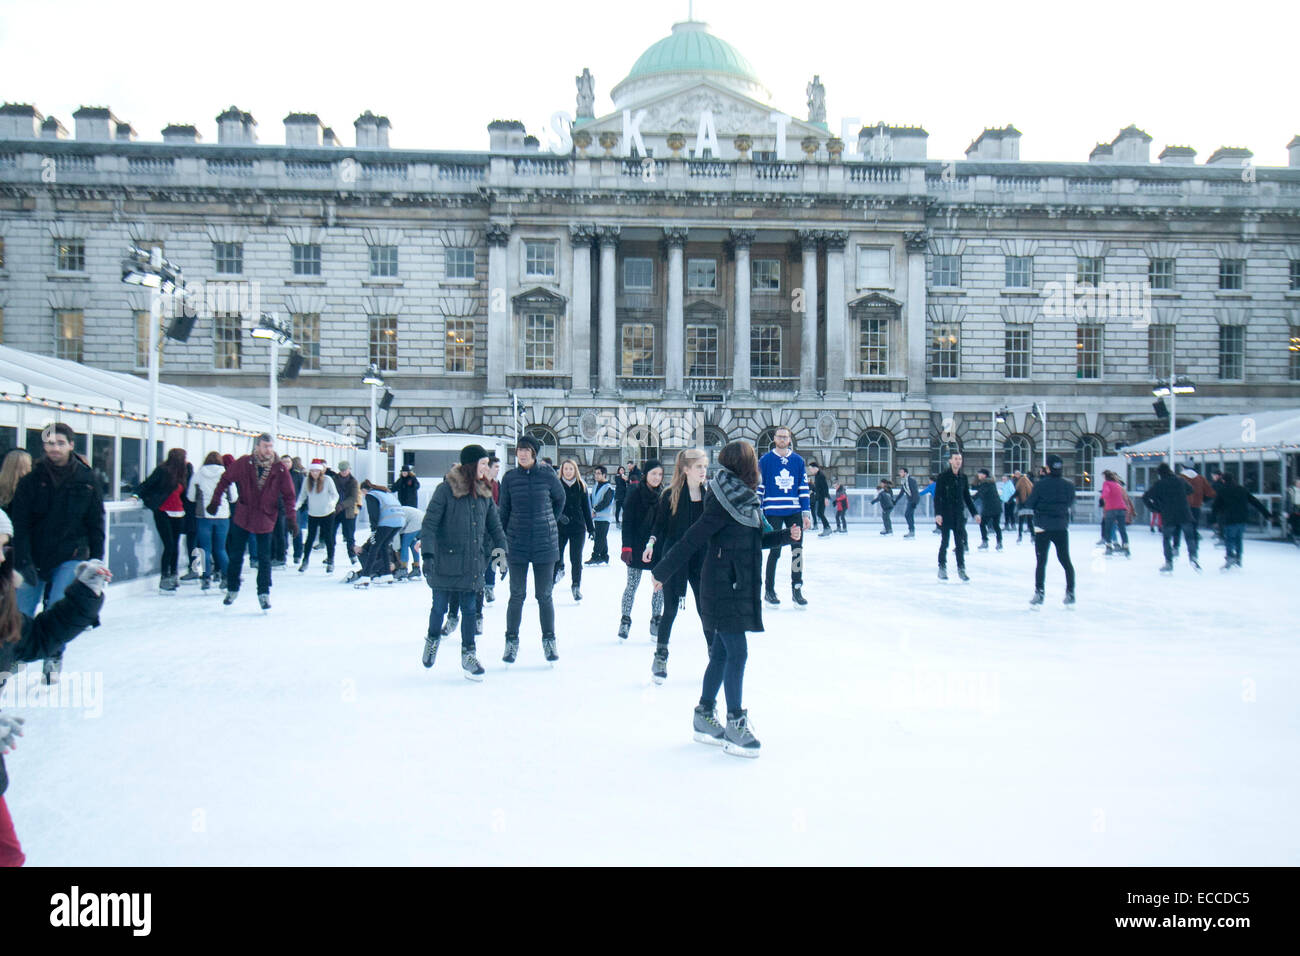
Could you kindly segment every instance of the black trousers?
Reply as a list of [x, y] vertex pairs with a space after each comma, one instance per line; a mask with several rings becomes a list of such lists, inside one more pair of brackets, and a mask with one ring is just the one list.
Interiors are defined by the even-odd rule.
[[[688, 584], [694, 595], [696, 610], [702, 621], [701, 588], [702, 560], [698, 561], [693, 560], [688, 566], [686, 574], [676, 576], [664, 584], [664, 607], [658, 629], [657, 642], [662, 645], [668, 645], [674, 621]], [[712, 644], [711, 636], [706, 628], [706, 642]]]
[[846, 512], [837, 509], [836, 514], [836, 529], [842, 531], [847, 531]]
[[[792, 585], [802, 585], [802, 540], [790, 543], [792, 561], [791, 566], [791, 575]], [[774, 589], [776, 569], [783, 545], [769, 549], [765, 572], [765, 583], [768, 590]], [[802, 526], [802, 514], [793, 514], [768, 516], [768, 521], [774, 529], [791, 528], [797, 525]]]
[[814, 523], [820, 522], [823, 530], [830, 530], [830, 525], [826, 515], [826, 499], [820, 497], [813, 507]]
[[608, 536], [610, 525], [610, 521], [595, 521], [595, 539], [592, 556], [593, 560], [609, 561], [608, 542]]
[[1002, 529], [1000, 521], [1001, 517], [1000, 513], [995, 512], [992, 516], [983, 516], [980, 528], [982, 543], [987, 544], [989, 536], [990, 529], [995, 532], [997, 545], [1002, 545]]
[[569, 561], [572, 568], [572, 583], [575, 587], [581, 584], [582, 570], [582, 558], [586, 536], [586, 531], [583, 526], [572, 521], [568, 525], [562, 526], [559, 530], [559, 539], [560, 559], [556, 571], [564, 569], [564, 554], [567, 543], [569, 554]]
[[393, 536], [400, 532], [400, 528], [392, 527], [380, 527], [374, 531], [374, 543], [367, 555], [367, 561], [361, 570], [362, 574], [373, 578], [386, 575], [391, 573], [391, 562], [393, 555], [392, 542]]
[[156, 509], [153, 513], [156, 527], [162, 539], [162, 550], [160, 574], [164, 577], [177, 575], [178, 561], [178, 542], [184, 526], [184, 517], [172, 517]]
[[315, 541], [318, 535], [325, 544], [327, 553], [327, 560], [331, 565], [334, 561], [335, 553], [334, 514], [322, 517], [308, 516], [307, 521], [307, 531], [305, 543], [297, 557], [300, 561], [304, 557], [309, 558]]
[[1049, 550], [1054, 543], [1057, 557], [1065, 572], [1067, 592], [1073, 592], [1075, 587], [1075, 572], [1069, 554], [1069, 530], [1059, 530], [1051, 531], [1037, 530], [1034, 534], [1034, 540], [1036, 557], [1035, 580], [1035, 590], [1044, 590], [1046, 566]]
[[904, 516], [908, 527], [908, 534], [914, 534], [915, 530], [914, 523], [914, 516], [916, 508], [916, 503], [909, 498], [907, 498], [906, 508]]
[[941, 526], [941, 542], [938, 554], [938, 567], [946, 567], [949, 541], [951, 534], [957, 567], [964, 568], [965, 553], [968, 548], [965, 521], [959, 517], [950, 521], [946, 520]]
[[526, 596], [528, 570], [531, 563], [533, 571], [535, 593], [539, 611], [539, 619], [543, 638], [555, 636], [555, 619], [552, 595], [554, 568], [554, 562], [526, 562], [517, 563], [512, 561], [509, 565], [509, 579], [510, 593], [507, 609], [506, 636], [517, 638], [522, 617], [523, 604]]
[[236, 592], [240, 591], [241, 575], [246, 546], [250, 538], [255, 539], [260, 557], [257, 567], [257, 590], [259, 594], [269, 593], [272, 580], [271, 561], [266, 558], [271, 552], [271, 533], [253, 534], [240, 526], [232, 522], [227, 540], [227, 552], [229, 560], [227, 570], [227, 590]]

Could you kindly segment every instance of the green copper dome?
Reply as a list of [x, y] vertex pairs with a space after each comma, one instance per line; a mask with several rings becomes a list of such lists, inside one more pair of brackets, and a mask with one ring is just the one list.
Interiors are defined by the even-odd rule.
[[695, 20], [673, 24], [671, 35], [655, 43], [641, 55], [623, 82], [660, 74], [709, 72], [733, 76], [761, 85], [759, 78], [749, 61], [727, 42], [709, 33], [707, 24]]

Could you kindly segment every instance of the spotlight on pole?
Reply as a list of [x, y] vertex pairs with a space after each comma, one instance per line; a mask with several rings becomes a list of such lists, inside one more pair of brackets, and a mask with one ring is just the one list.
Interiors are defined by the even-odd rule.
[[378, 408], [385, 411], [390, 409], [394, 399], [394, 393], [390, 390], [386, 389], [378, 404]]
[[304, 361], [301, 351], [295, 347], [290, 353], [284, 367], [280, 372], [278, 376], [280, 381], [295, 381], [297, 380]]
[[995, 421], [999, 424], [1005, 423], [1010, 414], [1010, 410], [1004, 406], [995, 413]]
[[362, 381], [364, 385], [379, 387], [383, 387], [385, 384], [377, 364], [372, 363], [363, 377]]
[[292, 339], [292, 331], [288, 324], [276, 313], [264, 313], [260, 315], [258, 326], [251, 331], [252, 337], [262, 339], [276, 339], [280, 345], [290, 344]]
[[1160, 420], [1166, 420], [1169, 416], [1169, 410], [1162, 398], [1157, 400], [1153, 403], [1153, 407], [1156, 417]]

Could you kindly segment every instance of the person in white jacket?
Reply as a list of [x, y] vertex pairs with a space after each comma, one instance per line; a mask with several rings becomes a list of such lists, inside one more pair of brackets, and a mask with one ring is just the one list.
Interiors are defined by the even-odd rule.
[[313, 459], [309, 467], [307, 477], [303, 482], [296, 503], [298, 510], [306, 505], [308, 512], [308, 530], [298, 571], [305, 572], [309, 565], [313, 545], [318, 533], [326, 546], [326, 561], [324, 567], [326, 573], [333, 573], [335, 552], [334, 513], [338, 500], [338, 490], [334, 482], [325, 475], [325, 462], [321, 459]]
[[226, 543], [233, 508], [238, 496], [234, 486], [230, 486], [219, 502], [216, 514], [211, 516], [205, 511], [227, 467], [220, 453], [214, 451], [208, 453], [202, 466], [195, 471], [186, 490], [186, 499], [197, 503], [197, 547], [203, 550], [205, 558], [201, 581], [202, 590], [209, 590], [215, 573], [218, 580], [224, 580], [228, 563]]

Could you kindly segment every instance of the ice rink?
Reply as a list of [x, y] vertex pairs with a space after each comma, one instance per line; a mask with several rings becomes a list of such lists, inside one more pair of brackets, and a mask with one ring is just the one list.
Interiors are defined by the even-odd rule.
[[1300, 861], [1296, 808], [1300, 805], [1300, 667], [1297, 663], [1300, 549], [1247, 540], [1243, 571], [1220, 573], [1224, 553], [1203, 540], [1201, 575], [1181, 560], [1171, 578], [1159, 575], [1159, 538], [1137, 528], [1130, 560], [1095, 555], [1096, 527], [1075, 526], [1071, 544], [1079, 579], [1077, 608], [1062, 608], [1063, 573], [1049, 563], [1046, 606], [1031, 612], [1032, 544], [969, 555], [970, 584], [935, 580], [936, 535], [882, 538], [876, 526], [854, 526], [848, 535], [808, 539], [804, 609], [791, 605], [788, 556], [778, 570], [779, 609], [765, 608], [766, 633], [751, 636], [744, 696], [763, 754], [750, 762], [691, 741], [691, 718], [707, 653], [690, 599], [672, 639], [668, 682], [650, 682], [649, 575], [642, 579], [630, 641], [616, 639], [624, 566], [585, 570], [581, 605], [572, 600], [568, 575], [555, 590], [560, 660], [554, 670], [542, 660], [535, 602], [525, 604], [519, 663], [501, 663], [506, 583], [487, 612], [478, 651], [488, 674], [480, 685], [461, 677], [457, 636], [446, 639], [432, 672], [419, 662], [431, 593], [422, 581], [360, 592], [321, 571], [277, 570], [270, 615], [258, 611], [251, 572], [233, 608], [189, 585], [166, 597], [142, 583], [111, 587], [101, 626], [68, 646], [57, 706], [19, 674], [0, 705], [27, 720], [26, 734], [10, 757], [8, 803], [30, 865], [493, 864], [900, 864], [1297, 865]]

